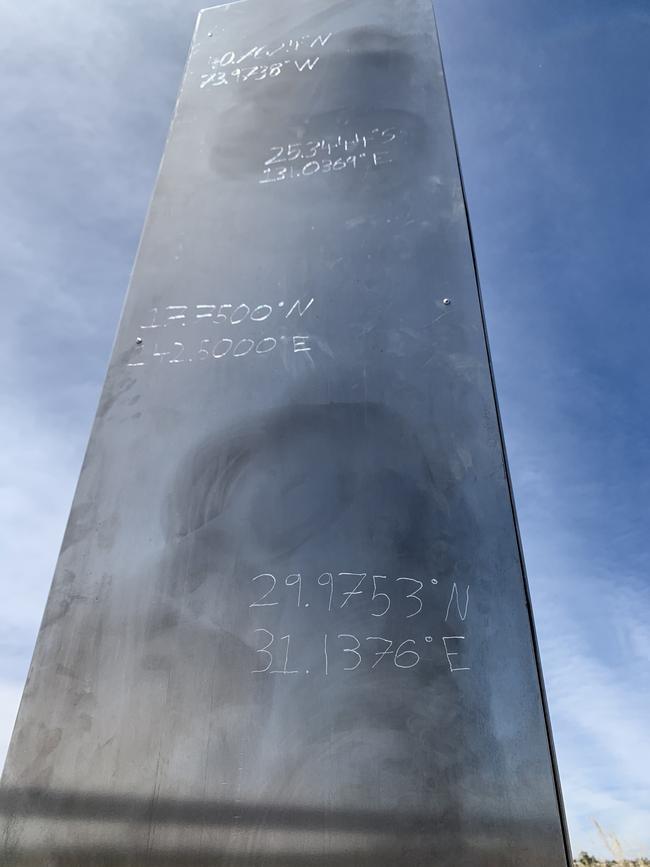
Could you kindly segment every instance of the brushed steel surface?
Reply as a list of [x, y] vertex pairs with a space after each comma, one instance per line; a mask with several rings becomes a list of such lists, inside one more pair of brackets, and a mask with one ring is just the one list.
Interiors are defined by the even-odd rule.
[[432, 9], [426, 0], [278, 0], [268, 3], [248, 1], [205, 10], [199, 18], [169, 138], [0, 788], [4, 865], [161, 865], [552, 867], [567, 864], [563, 827], [454, 141]]

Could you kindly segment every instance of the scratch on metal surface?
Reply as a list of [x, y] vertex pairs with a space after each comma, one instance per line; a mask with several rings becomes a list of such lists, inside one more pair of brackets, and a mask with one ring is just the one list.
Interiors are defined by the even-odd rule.
[[199, 11], [199, 15], [201, 15], [205, 12], [220, 8], [225, 8], [246, 2], [249, 0], [230, 0], [230, 2], [220, 3], [222, 4], [216, 4], [212, 6], [203, 8]]

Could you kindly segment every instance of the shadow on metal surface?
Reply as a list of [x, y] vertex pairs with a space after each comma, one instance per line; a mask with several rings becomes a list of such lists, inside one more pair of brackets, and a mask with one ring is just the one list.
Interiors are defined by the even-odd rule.
[[[282, 867], [297, 865], [347, 865], [392, 867], [406, 856], [409, 864], [429, 864], [432, 851], [455, 852], [458, 857], [458, 833], [461, 823], [464, 827], [464, 854], [471, 852], [473, 866], [493, 867], [495, 855], [507, 837], [517, 864], [525, 857], [526, 839], [544, 831], [520, 822], [516, 829], [491, 817], [448, 815], [446, 811], [425, 813], [335, 809], [323, 810], [292, 806], [254, 805], [214, 800], [164, 799], [153, 800], [125, 795], [54, 792], [36, 788], [6, 787], [0, 790], [0, 815], [8, 819], [4, 850], [6, 867], [132, 867], [143, 864], [168, 867], [216, 865]], [[12, 824], [34, 825], [33, 830], [39, 841], [22, 848], [19, 856], [11, 851]], [[121, 842], [102, 840], [105, 824], [125, 824]], [[74, 844], [57, 839], [56, 825], [79, 830]], [[444, 856], [436, 865], [455, 863]]]

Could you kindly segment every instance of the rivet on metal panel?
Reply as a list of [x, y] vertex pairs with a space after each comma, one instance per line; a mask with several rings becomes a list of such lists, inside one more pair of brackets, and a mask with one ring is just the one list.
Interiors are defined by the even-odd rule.
[[207, 35], [208, 37], [212, 37], [213, 35], [212, 31], [211, 33], [210, 31]]
[[443, 300], [443, 304], [445, 305], [449, 305], [451, 302], [452, 301], [448, 298], [444, 298]]
[[136, 344], [142, 344], [142, 342], [143, 342], [141, 337], [137, 337], [136, 340]]

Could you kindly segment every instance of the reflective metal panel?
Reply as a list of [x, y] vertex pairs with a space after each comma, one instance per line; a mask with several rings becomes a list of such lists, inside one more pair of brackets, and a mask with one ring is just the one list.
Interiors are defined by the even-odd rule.
[[432, 10], [427, 0], [280, 0], [266, 4], [249, 1], [209, 9], [200, 15], [171, 131], [4, 774], [2, 791], [4, 865], [282, 865], [435, 865], [439, 867], [560, 867], [567, 859], [524, 580], [498, 424], [470, 241]]

